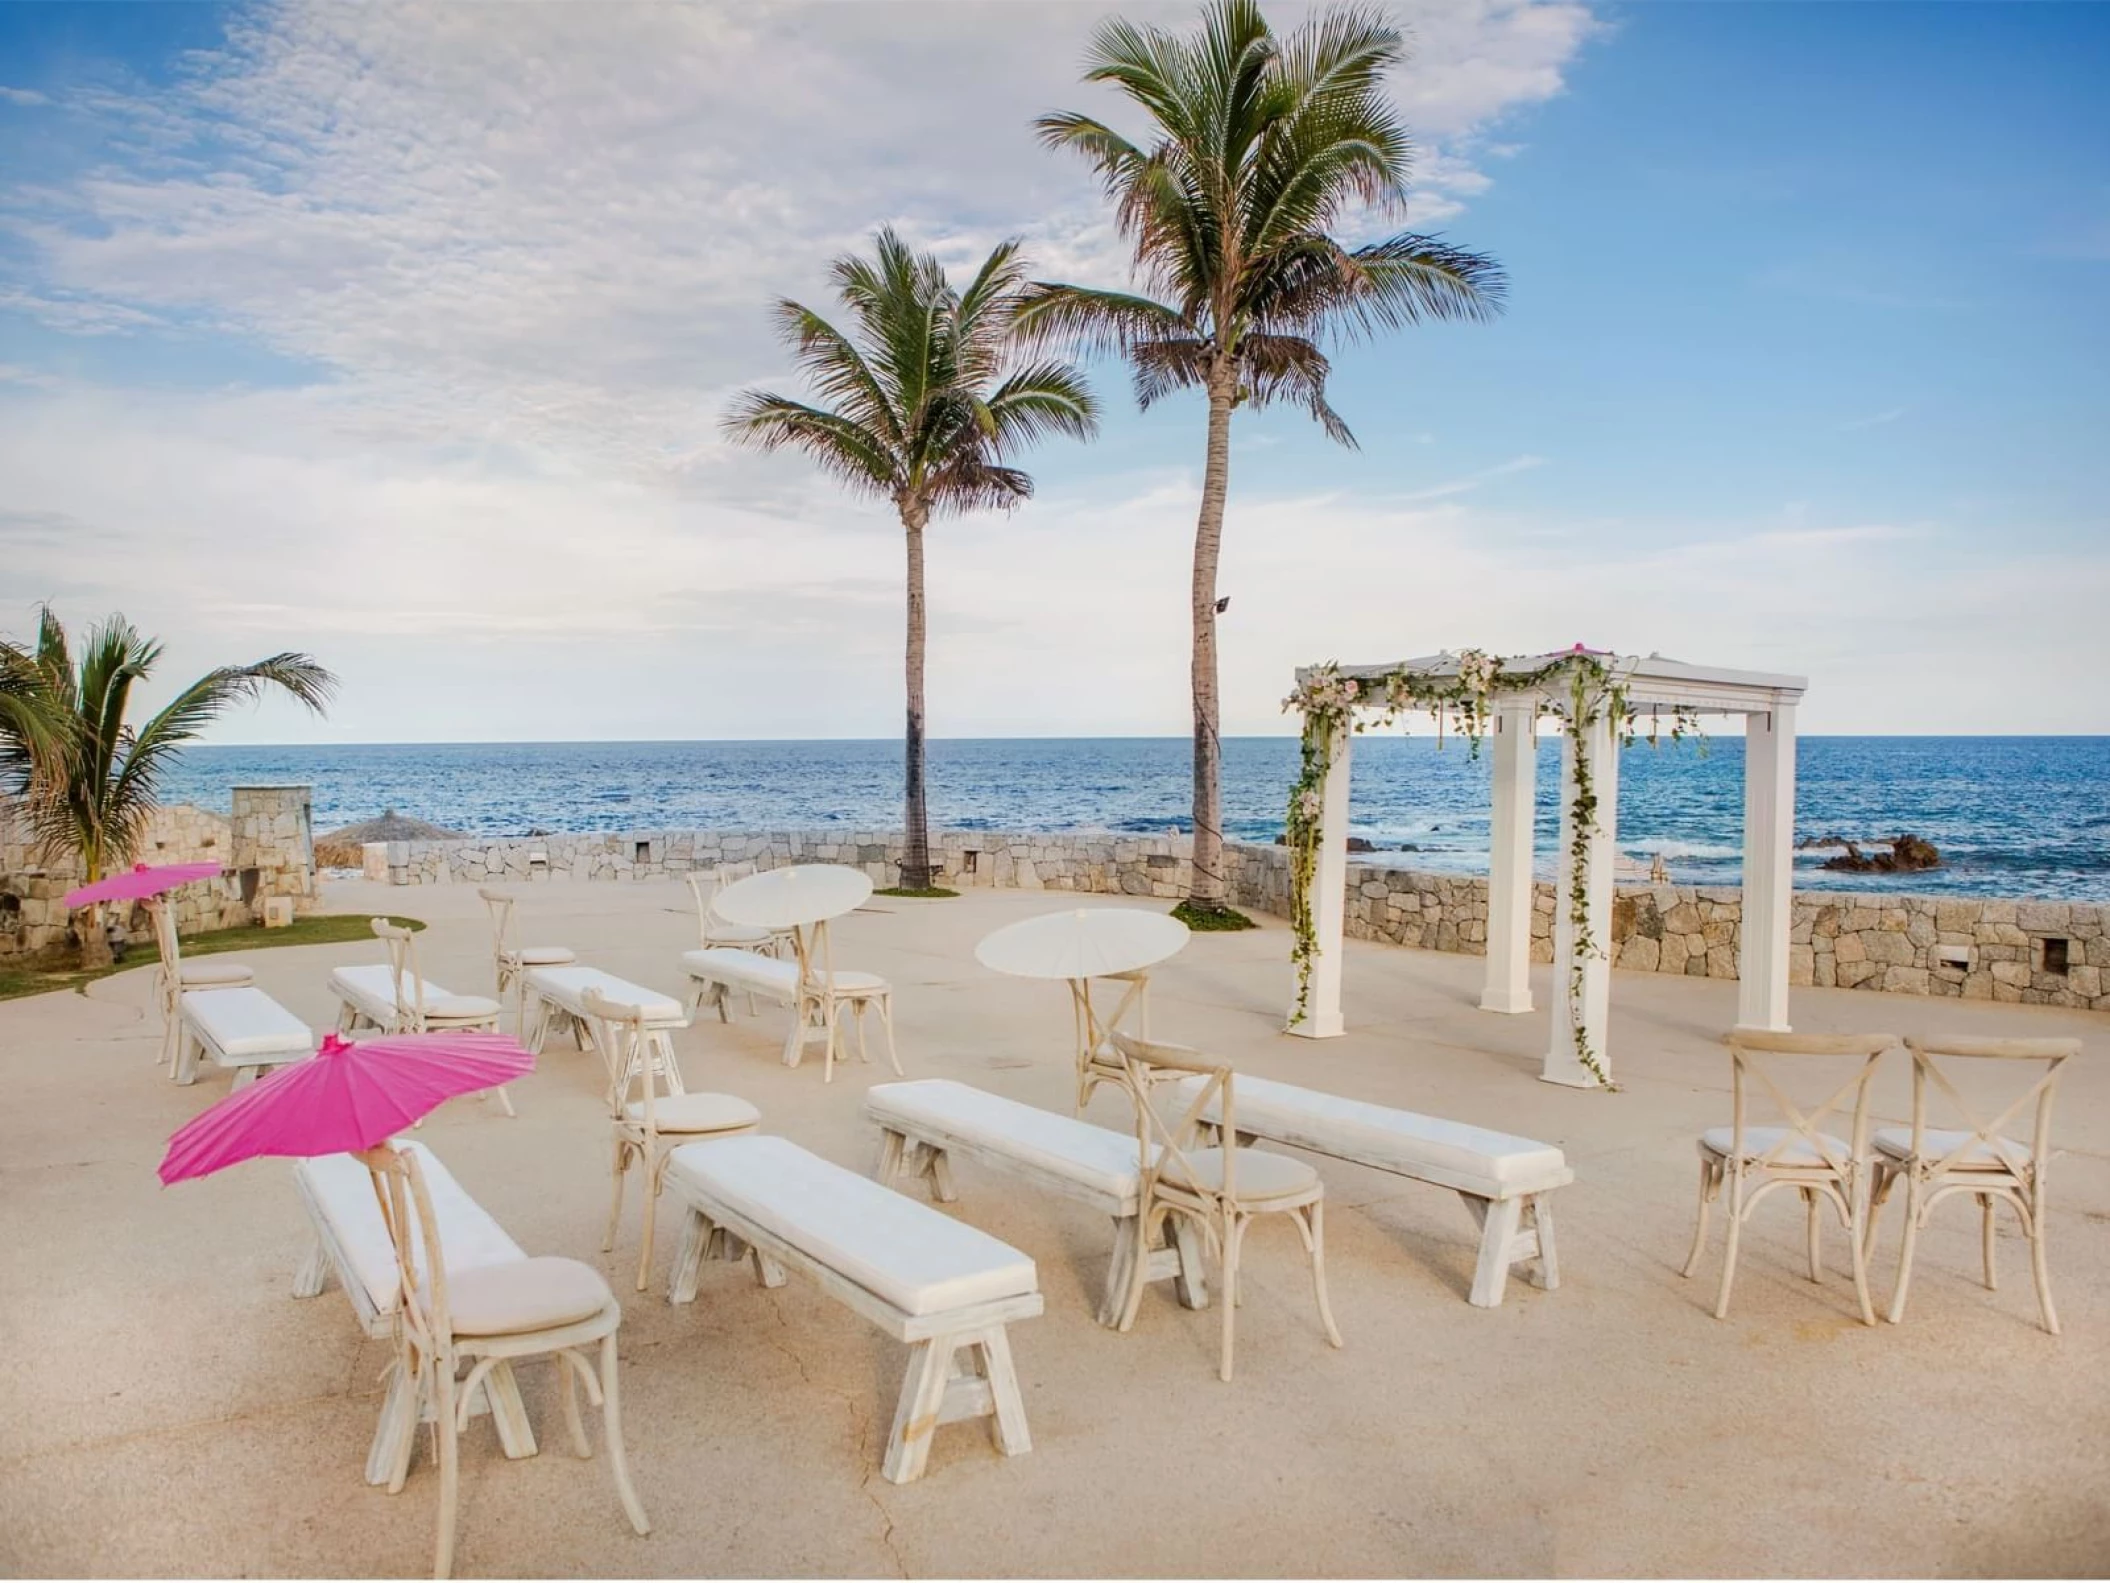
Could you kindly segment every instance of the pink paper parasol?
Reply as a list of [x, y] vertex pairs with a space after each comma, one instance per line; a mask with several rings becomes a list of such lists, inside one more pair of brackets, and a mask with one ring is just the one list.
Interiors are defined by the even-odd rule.
[[197, 862], [152, 867], [142, 864], [69, 892], [62, 901], [69, 909], [98, 902], [148, 899], [182, 885], [219, 876], [223, 866], [216, 862]]
[[315, 1056], [280, 1068], [201, 1113], [173, 1135], [158, 1173], [165, 1185], [212, 1173], [252, 1157], [271, 1156], [300, 1158], [361, 1151], [381, 1145], [450, 1098], [513, 1081], [533, 1070], [534, 1056], [512, 1038], [493, 1033], [464, 1031], [403, 1035], [352, 1043], [327, 1035]]

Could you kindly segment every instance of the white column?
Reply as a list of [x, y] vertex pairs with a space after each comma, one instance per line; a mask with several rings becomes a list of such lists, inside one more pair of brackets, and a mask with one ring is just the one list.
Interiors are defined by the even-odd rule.
[[1492, 782], [1492, 823], [1487, 930], [1487, 962], [1480, 1009], [1513, 1014], [1532, 1010], [1529, 974], [1534, 885], [1535, 705], [1503, 705], [1496, 711]]
[[1329, 769], [1322, 788], [1322, 838], [1311, 893], [1316, 952], [1311, 964], [1306, 1014], [1286, 1031], [1307, 1038], [1337, 1037], [1345, 1032], [1341, 1010], [1341, 972], [1346, 883], [1352, 729], [1345, 718], [1330, 747]]
[[[1608, 715], [1583, 729], [1580, 742], [1572, 733], [1564, 735], [1561, 816], [1555, 930], [1555, 980], [1549, 1047], [1541, 1075], [1545, 1081], [1580, 1087], [1596, 1086], [1598, 1080], [1583, 1064], [1576, 1047], [1576, 1028], [1580, 1027], [1601, 1072], [1610, 1077], [1607, 1038], [1618, 767], [1617, 735]], [[1592, 949], [1582, 957], [1579, 998], [1572, 968], [1578, 956], [1571, 892], [1573, 882], [1574, 804], [1578, 758], [1589, 767], [1596, 798], [1593, 834], [1589, 840], [1582, 887]]]
[[1745, 814], [1738, 1009], [1739, 1027], [1788, 1031], [1789, 943], [1792, 908], [1792, 862], [1796, 767], [1795, 709], [1790, 705], [1747, 717], [1745, 741]]

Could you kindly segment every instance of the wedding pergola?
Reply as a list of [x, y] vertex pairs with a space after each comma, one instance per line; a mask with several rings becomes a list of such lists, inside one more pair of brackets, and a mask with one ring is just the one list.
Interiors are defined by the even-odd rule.
[[[1739, 955], [1738, 1025], [1786, 1031], [1795, 789], [1795, 709], [1807, 685], [1806, 678], [1692, 665], [1655, 656], [1639, 658], [1578, 651], [1502, 661], [1482, 700], [1491, 743], [1493, 808], [1483, 1010], [1516, 1015], [1533, 1010], [1529, 979], [1533, 886], [1536, 721], [1547, 712], [1563, 720], [1561, 819], [1554, 944], [1555, 1007], [1542, 1075], [1547, 1081], [1589, 1088], [1610, 1072], [1606, 1050], [1621, 719], [1669, 721], [1683, 717], [1742, 716], [1745, 724], [1743, 894]], [[1308, 979], [1290, 1031], [1313, 1039], [1342, 1035], [1341, 978], [1353, 713], [1385, 707], [1389, 683], [1397, 713], [1401, 682], [1440, 685], [1459, 680], [1461, 657], [1447, 653], [1394, 665], [1307, 667], [1297, 672], [1300, 694], [1315, 680], [1356, 681], [1365, 695], [1335, 719], [1320, 797], [1320, 843], [1310, 891], [1312, 935]], [[1562, 666], [1579, 655], [1601, 674], [1575, 728], [1571, 679]], [[1594, 792], [1595, 810], [1577, 854], [1577, 785]], [[1543, 679], [1519, 688], [1510, 678], [1533, 673]]]

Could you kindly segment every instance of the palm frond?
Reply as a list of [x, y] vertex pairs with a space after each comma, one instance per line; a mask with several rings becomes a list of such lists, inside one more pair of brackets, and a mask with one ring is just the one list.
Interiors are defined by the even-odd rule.
[[1196, 335], [1196, 329], [1179, 310], [1140, 295], [1036, 281], [1023, 293], [1017, 316], [1018, 332], [1035, 346], [1070, 344], [1082, 350], [1125, 352], [1136, 344], [1181, 334]]
[[818, 465], [824, 473], [856, 491], [891, 498], [905, 481], [898, 452], [890, 449], [884, 438], [839, 414], [766, 392], [750, 392], [739, 399], [720, 424], [727, 437], [764, 452], [793, 448]]
[[1326, 383], [1331, 364], [1314, 342], [1302, 337], [1254, 332], [1241, 339], [1240, 368], [1244, 396], [1258, 409], [1289, 400], [1302, 406], [1332, 439], [1352, 449], [1359, 447], [1353, 433], [1326, 400]]

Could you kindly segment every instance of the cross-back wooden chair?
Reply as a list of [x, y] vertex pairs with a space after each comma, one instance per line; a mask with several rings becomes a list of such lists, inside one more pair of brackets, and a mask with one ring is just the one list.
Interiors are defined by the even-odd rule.
[[758, 870], [751, 860], [691, 871], [686, 878], [697, 908], [700, 948], [742, 948], [781, 957], [793, 931], [732, 923], [716, 913], [713, 906], [717, 893], [735, 882], [752, 876]]
[[[2033, 1276], [2045, 1330], [2057, 1336], [2059, 1326], [2049, 1286], [2045, 1244], [2045, 1181], [2051, 1156], [2050, 1123], [2057, 1082], [2064, 1064], [2080, 1050], [2080, 1040], [2064, 1038], [1972, 1040], [1907, 1038], [1913, 1063], [1911, 1125], [1878, 1129], [1874, 1135], [1874, 1174], [1868, 1236], [1871, 1243], [1880, 1209], [1899, 1180], [1906, 1184], [1905, 1223], [1898, 1274], [1887, 1316], [1893, 1324], [1903, 1318], [1918, 1236], [1934, 1206], [1945, 1198], [1965, 1193], [1980, 1202], [1983, 1281], [1988, 1290], [1997, 1289], [1995, 1205], [2004, 1201], [2014, 1210], [2030, 1245]], [[2034, 1081], [1988, 1121], [1957, 1087], [1943, 1065], [2000, 1062], [2042, 1065]], [[2034, 1116], [2027, 1145], [2003, 1134], [2004, 1129], [2034, 1100]], [[1938, 1099], [1948, 1119], [1961, 1120], [1962, 1127], [1929, 1126], [1930, 1099]]]
[[619, 1227], [628, 1174], [634, 1164], [643, 1175], [642, 1234], [636, 1291], [646, 1290], [655, 1246], [656, 1209], [668, 1156], [679, 1145], [754, 1131], [761, 1120], [758, 1108], [731, 1094], [685, 1092], [669, 1041], [645, 1025], [644, 1008], [618, 1003], [590, 988], [583, 1000], [611, 1062], [611, 1117], [613, 1140], [613, 1194], [602, 1251], [612, 1251]]
[[[1717, 1319], [1727, 1316], [1744, 1224], [1765, 1196], [1780, 1188], [1796, 1188], [1805, 1207], [1808, 1279], [1822, 1280], [1821, 1210], [1830, 1203], [1847, 1231], [1856, 1297], [1864, 1324], [1875, 1323], [1866, 1272], [1869, 1085], [1882, 1055], [1898, 1043], [1894, 1035], [1811, 1035], [1740, 1029], [1727, 1036], [1732, 1062], [1732, 1125], [1708, 1130], [1698, 1140], [1700, 1176], [1697, 1221], [1691, 1252], [1680, 1274], [1691, 1277], [1704, 1251], [1711, 1204], [1727, 1190], [1727, 1244], [1714, 1313]], [[1850, 1073], [1818, 1103], [1804, 1108], [1781, 1083], [1786, 1066], [1825, 1059]], [[1850, 1138], [1843, 1140], [1824, 1128], [1834, 1111], [1851, 1104]], [[1750, 1112], [1754, 1096], [1765, 1113], [1776, 1113], [1786, 1124], [1751, 1125]]]
[[1101, 976], [1105, 982], [1119, 982], [1125, 986], [1111, 1012], [1102, 1014], [1092, 999], [1092, 979], [1070, 980], [1077, 1045], [1077, 1114], [1082, 1114], [1097, 1086], [1103, 1083], [1120, 1087], [1123, 1083], [1120, 1055], [1109, 1047], [1108, 1038], [1133, 1011], [1139, 1036], [1147, 1041], [1150, 1036], [1148, 1001], [1149, 970], [1137, 970]]
[[[387, 947], [395, 1011], [395, 1020], [388, 1033], [419, 1033], [460, 1030], [500, 1031], [502, 1008], [498, 1000], [479, 996], [431, 995], [419, 969], [414, 930], [393, 924], [385, 917], [370, 918], [370, 929]], [[507, 1117], [518, 1116], [505, 1084], [492, 1090]]]
[[[621, 1308], [598, 1271], [578, 1261], [547, 1256], [447, 1272], [430, 1198], [415, 1154], [384, 1145], [356, 1155], [370, 1169], [397, 1258], [400, 1288], [396, 1327], [399, 1361], [421, 1410], [405, 1417], [385, 1460], [390, 1494], [401, 1492], [414, 1450], [417, 1421], [428, 1416], [433, 1425], [440, 1482], [435, 1577], [449, 1577], [453, 1560], [459, 1475], [459, 1441], [476, 1388], [496, 1365], [522, 1357], [549, 1356], [558, 1364], [563, 1408], [575, 1451], [582, 1459], [593, 1455], [578, 1411], [574, 1375], [603, 1413], [606, 1448], [620, 1501], [637, 1534], [649, 1533], [649, 1524], [631, 1481], [622, 1440], [617, 1373]], [[598, 1376], [584, 1350], [598, 1344]]]
[[[1138, 1251], [1154, 1246], [1167, 1215], [1191, 1219], [1220, 1261], [1220, 1379], [1232, 1379], [1235, 1314], [1239, 1302], [1242, 1243], [1250, 1222], [1261, 1214], [1286, 1213], [1296, 1227], [1310, 1259], [1314, 1297], [1328, 1341], [1337, 1348], [1344, 1344], [1330, 1311], [1324, 1271], [1322, 1181], [1314, 1167], [1301, 1159], [1237, 1145], [1233, 1069], [1206, 1061], [1188, 1047], [1149, 1042], [1118, 1031], [1109, 1033], [1109, 1047], [1120, 1060], [1123, 1084], [1133, 1104], [1142, 1176]], [[1132, 1262], [1118, 1329], [1132, 1329], [1149, 1277], [1149, 1259], [1139, 1254]], [[1172, 1121], [1159, 1111], [1156, 1091], [1199, 1079], [1190, 1100]], [[1213, 1127], [1216, 1143], [1206, 1142]]]
[[480, 887], [477, 894], [485, 903], [491, 919], [493, 934], [494, 973], [497, 998], [503, 1001], [510, 990], [515, 998], [516, 1030], [525, 1028], [525, 973], [529, 967], [567, 965], [576, 961], [575, 952], [565, 946], [519, 946], [516, 935], [516, 898], [500, 889]]
[[247, 963], [219, 959], [183, 961], [172, 903], [164, 896], [146, 900], [155, 935], [159, 960], [156, 978], [156, 995], [164, 1017], [164, 1041], [156, 1061], [175, 1072], [179, 1047], [181, 996], [187, 990], [245, 987], [253, 985], [253, 971]]

